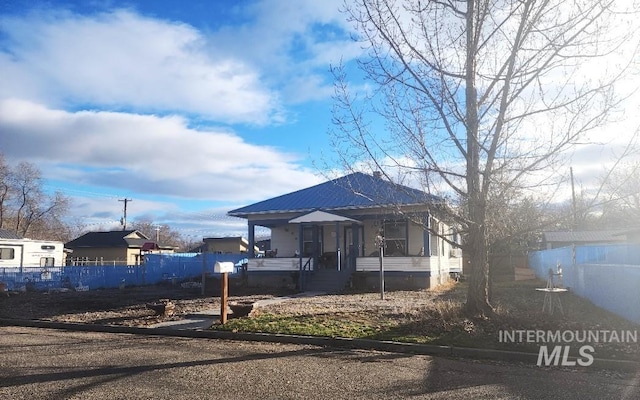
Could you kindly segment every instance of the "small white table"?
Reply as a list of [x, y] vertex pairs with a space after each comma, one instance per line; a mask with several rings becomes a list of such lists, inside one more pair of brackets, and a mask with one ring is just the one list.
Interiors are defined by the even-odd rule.
[[564, 293], [568, 291], [568, 289], [562, 288], [555, 288], [536, 288], [536, 291], [544, 292], [545, 294], [543, 305], [543, 312], [547, 312], [552, 315], [556, 307], [564, 316], [564, 313], [559, 294]]

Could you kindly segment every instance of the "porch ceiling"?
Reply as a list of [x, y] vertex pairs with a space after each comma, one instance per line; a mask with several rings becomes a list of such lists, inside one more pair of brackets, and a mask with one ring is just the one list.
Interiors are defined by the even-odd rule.
[[347, 217], [318, 210], [305, 214], [290, 220], [289, 223], [321, 223], [340, 222], [344, 222], [361, 223], [360, 221]]

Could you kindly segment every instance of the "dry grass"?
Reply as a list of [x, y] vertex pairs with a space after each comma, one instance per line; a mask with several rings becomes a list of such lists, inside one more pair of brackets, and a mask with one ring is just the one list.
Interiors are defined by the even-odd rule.
[[[570, 293], [564, 294], [562, 300], [565, 313], [551, 315], [542, 312], [543, 294], [534, 290], [544, 283], [533, 280], [529, 281], [494, 283], [492, 298], [495, 314], [492, 318], [474, 318], [466, 316], [463, 311], [467, 288], [465, 283], [452, 284], [433, 290], [387, 292], [383, 301], [378, 293], [353, 293], [296, 299], [259, 308], [247, 319], [231, 320], [227, 326], [215, 328], [222, 329], [315, 335], [328, 335], [325, 328], [331, 324], [330, 336], [356, 337], [471, 347], [506, 349], [537, 352], [540, 343], [499, 343], [499, 331], [504, 330], [622, 330], [637, 330], [638, 326], [622, 318], [598, 308], [589, 302]], [[597, 357], [606, 357], [640, 359], [640, 352], [637, 343], [596, 343]], [[342, 325], [336, 328], [337, 321]]]
[[[296, 298], [255, 309], [248, 318], [231, 319], [225, 326], [215, 326], [216, 329], [366, 338], [446, 345], [507, 349], [536, 352], [539, 346], [522, 343], [498, 343], [500, 330], [639, 330], [637, 325], [596, 307], [588, 301], [568, 293], [561, 298], [566, 313], [550, 315], [542, 312], [543, 294], [534, 289], [545, 285], [539, 281], [495, 283], [492, 294], [492, 303], [496, 312], [492, 318], [470, 318], [463, 313], [467, 287], [466, 282], [454, 283], [432, 290], [386, 292], [384, 301], [378, 293], [356, 293]], [[133, 326], [145, 326], [163, 321], [183, 318], [187, 314], [220, 307], [220, 299], [216, 296], [201, 297], [198, 291], [187, 291], [172, 287], [152, 287], [148, 288], [129, 288], [123, 291], [113, 290], [43, 294], [39, 293], [28, 293], [0, 299], [0, 317]], [[638, 343], [597, 343], [596, 357], [630, 358], [640, 360]], [[170, 317], [159, 316], [145, 307], [145, 303], [163, 298], [171, 299], [176, 305], [175, 315]], [[272, 298], [283, 294], [234, 289], [230, 300], [249, 301]]]

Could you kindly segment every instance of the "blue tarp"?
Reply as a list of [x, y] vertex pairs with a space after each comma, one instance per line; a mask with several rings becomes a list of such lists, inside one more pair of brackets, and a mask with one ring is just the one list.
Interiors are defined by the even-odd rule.
[[234, 273], [238, 272], [243, 263], [247, 263], [246, 254], [180, 253], [178, 254], [160, 254], [146, 255], [143, 265], [127, 266], [68, 266], [46, 269], [38, 267], [34, 268], [0, 268], [0, 281], [6, 283], [8, 290], [19, 290], [28, 288], [38, 290], [44, 290], [62, 288], [73, 288], [83, 290], [89, 290], [103, 288], [116, 288], [122, 285], [129, 286], [152, 285], [167, 281], [174, 282], [180, 282], [201, 279], [202, 273], [213, 274], [213, 267], [216, 262], [233, 262], [236, 266]]
[[549, 269], [555, 272], [559, 263], [562, 269], [562, 285], [581, 297], [587, 298], [596, 305], [636, 323], [640, 323], [640, 289], [640, 245], [603, 245], [601, 246], [583, 246], [569, 247], [533, 252], [529, 254], [529, 267], [534, 270], [537, 278], [547, 281]]

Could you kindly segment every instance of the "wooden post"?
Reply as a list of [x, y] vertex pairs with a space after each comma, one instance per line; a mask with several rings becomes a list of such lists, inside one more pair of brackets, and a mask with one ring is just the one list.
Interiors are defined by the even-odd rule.
[[224, 271], [221, 275], [221, 309], [220, 318], [221, 324], [225, 324], [227, 322], [228, 288], [228, 273]]
[[227, 321], [228, 292], [228, 273], [233, 272], [234, 270], [234, 262], [216, 262], [214, 266], [214, 273], [220, 273], [221, 289], [221, 302], [220, 323], [224, 325]]

